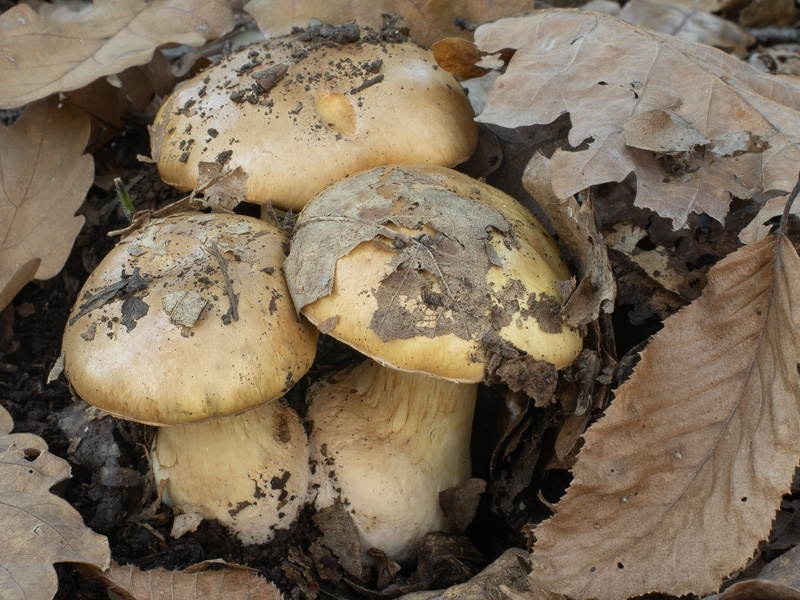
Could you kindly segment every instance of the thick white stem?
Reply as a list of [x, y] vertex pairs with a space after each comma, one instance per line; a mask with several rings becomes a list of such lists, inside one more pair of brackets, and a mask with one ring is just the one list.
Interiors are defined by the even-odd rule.
[[275, 530], [290, 527], [306, 502], [309, 480], [308, 463], [309, 455], [307, 439], [298, 415], [282, 400], [275, 400], [238, 415], [192, 424], [159, 428], [152, 450], [152, 461], [156, 483], [168, 478], [163, 501], [172, 506], [193, 506], [206, 520], [215, 518], [238, 535], [245, 544], [266, 542], [272, 539]]
[[312, 463], [316, 467], [311, 479], [317, 510], [341, 501], [352, 516], [360, 532], [364, 559], [372, 546], [383, 551], [393, 560], [405, 562], [413, 558], [416, 544], [429, 531], [445, 531], [451, 528], [438, 505], [439, 492], [466, 481], [471, 475], [470, 441], [477, 385], [454, 383], [426, 376], [387, 369], [370, 360], [339, 374], [330, 382], [319, 383], [310, 390], [308, 420], [313, 424], [310, 438]]

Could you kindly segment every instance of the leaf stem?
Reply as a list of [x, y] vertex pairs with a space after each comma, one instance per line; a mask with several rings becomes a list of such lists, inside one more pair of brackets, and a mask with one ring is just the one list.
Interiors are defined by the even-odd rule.
[[778, 236], [785, 236], [789, 217], [792, 205], [800, 192], [800, 175], [798, 180], [788, 197], [785, 204], [779, 227]]

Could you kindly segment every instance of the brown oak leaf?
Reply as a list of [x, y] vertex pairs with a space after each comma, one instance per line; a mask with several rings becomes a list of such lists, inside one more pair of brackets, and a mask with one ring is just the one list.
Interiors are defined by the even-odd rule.
[[83, 216], [74, 216], [93, 181], [94, 170], [92, 157], [83, 153], [89, 134], [89, 119], [69, 103], [61, 103], [55, 98], [32, 104], [12, 126], [0, 129], [0, 311], [8, 304], [24, 285], [33, 279], [48, 279], [60, 271], [84, 222]]
[[0, 594], [4, 598], [24, 598], [28, 600], [50, 600], [55, 594], [59, 585], [52, 565], [56, 562], [75, 562], [89, 564], [101, 569], [109, 567], [110, 555], [107, 539], [85, 527], [78, 512], [64, 500], [50, 493], [50, 488], [70, 477], [70, 466], [66, 461], [49, 453], [47, 445], [40, 437], [26, 433], [10, 434], [14, 423], [7, 411], [0, 407], [0, 521], [3, 529], [3, 548], [0, 560]]
[[26, 4], [18, 4], [0, 15], [0, 37], [3, 41], [3, 52], [0, 56], [0, 108], [16, 107], [57, 92], [75, 90], [101, 77], [121, 72], [128, 67], [148, 63], [159, 46], [170, 43], [198, 46], [229, 31], [234, 25], [233, 13], [228, 3], [222, 0], [156, 0], [152, 2], [141, 0], [96, 0], [89, 11], [65, 16], [63, 12], [54, 12], [51, 19], [42, 17]]
[[559, 149], [552, 156], [553, 189], [559, 198], [565, 198], [595, 184], [625, 179], [633, 171], [637, 178], [636, 204], [671, 218], [676, 229], [684, 225], [689, 213], [706, 213], [722, 223], [732, 196], [746, 198], [768, 190], [790, 191], [795, 183], [800, 155], [800, 85], [793, 79], [768, 75], [719, 50], [669, 35], [641, 29], [610, 16], [591, 12], [550, 10], [515, 19], [503, 19], [477, 28], [475, 38], [478, 49], [491, 53], [507, 48], [517, 49], [505, 73], [494, 82], [486, 108], [476, 120], [509, 128], [549, 123], [569, 112], [572, 126], [567, 140], [572, 147]]

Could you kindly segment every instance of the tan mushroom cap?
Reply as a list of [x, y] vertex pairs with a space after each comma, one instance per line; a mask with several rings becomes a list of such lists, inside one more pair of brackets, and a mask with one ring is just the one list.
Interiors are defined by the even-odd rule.
[[[564, 325], [560, 318], [561, 298], [558, 282], [571, 277], [553, 238], [525, 208], [502, 192], [452, 170], [439, 167], [402, 165], [381, 167], [330, 186], [309, 203], [299, 217], [285, 271], [296, 307], [322, 330], [384, 364], [405, 371], [424, 373], [458, 382], [476, 382], [484, 380], [490, 347], [506, 343], [538, 360], [549, 361], [559, 368], [570, 365], [582, 349], [581, 333]], [[364, 230], [376, 232], [358, 238]], [[427, 242], [418, 241], [427, 234]]]
[[[118, 417], [158, 425], [194, 422], [240, 412], [282, 395], [309, 369], [315, 355], [317, 331], [296, 315], [282, 272], [288, 239], [281, 230], [254, 218], [219, 214], [184, 214], [156, 220], [125, 238], [103, 259], [84, 285], [63, 337], [66, 373], [78, 394], [91, 404]], [[225, 272], [237, 301], [238, 320], [233, 319]]]
[[247, 201], [298, 211], [315, 194], [337, 179], [386, 163], [411, 162], [453, 166], [469, 158], [477, 143], [477, 130], [471, 107], [461, 87], [450, 74], [437, 67], [432, 53], [411, 43], [377, 42], [374, 34], [356, 43], [339, 44], [301, 41], [297, 36], [278, 38], [243, 49], [188, 81], [164, 102], [151, 129], [151, 149], [164, 181], [185, 191], [197, 186], [199, 162], [217, 161], [232, 169], [241, 166], [247, 175]]
[[311, 458], [317, 465], [312, 480], [316, 495], [315, 506], [320, 510], [340, 500], [353, 518], [361, 536], [362, 558], [370, 563], [368, 552], [373, 547], [384, 551], [390, 559], [403, 562], [413, 558], [416, 545], [428, 531], [446, 531], [452, 529], [439, 505], [439, 492], [467, 481], [471, 473], [470, 445], [477, 384], [459, 384], [423, 375], [391, 370], [368, 360], [360, 365], [346, 369], [329, 380], [316, 383], [308, 392]]
[[309, 449], [306, 435], [298, 415], [280, 398], [240, 414], [200, 423], [159, 428], [151, 453], [155, 481], [168, 480], [162, 500], [169, 505], [189, 512], [198, 512], [206, 519], [216, 519], [235, 532], [244, 544], [268, 542], [273, 538], [276, 529], [286, 529], [293, 523], [306, 501], [310, 476], [308, 467]]

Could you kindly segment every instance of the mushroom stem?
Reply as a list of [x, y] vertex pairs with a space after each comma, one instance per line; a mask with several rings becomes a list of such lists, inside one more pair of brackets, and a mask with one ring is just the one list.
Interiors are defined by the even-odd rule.
[[298, 416], [284, 400], [275, 400], [240, 414], [194, 424], [160, 427], [153, 445], [152, 462], [156, 483], [168, 479], [162, 500], [172, 507], [197, 505], [193, 512], [198, 512], [206, 519], [217, 519], [236, 534], [245, 544], [266, 542], [272, 539], [276, 529], [286, 529], [291, 525], [306, 502], [309, 482], [307, 437]]
[[332, 381], [317, 383], [308, 393], [312, 464], [317, 463], [312, 479], [317, 510], [340, 500], [351, 514], [360, 533], [362, 556], [369, 563], [369, 548], [381, 549], [392, 560], [407, 562], [413, 558], [416, 545], [427, 532], [452, 529], [438, 504], [439, 492], [464, 482], [471, 475], [470, 440], [477, 389], [477, 384], [459, 384], [423, 375], [392, 370], [370, 360], [335, 375]]

